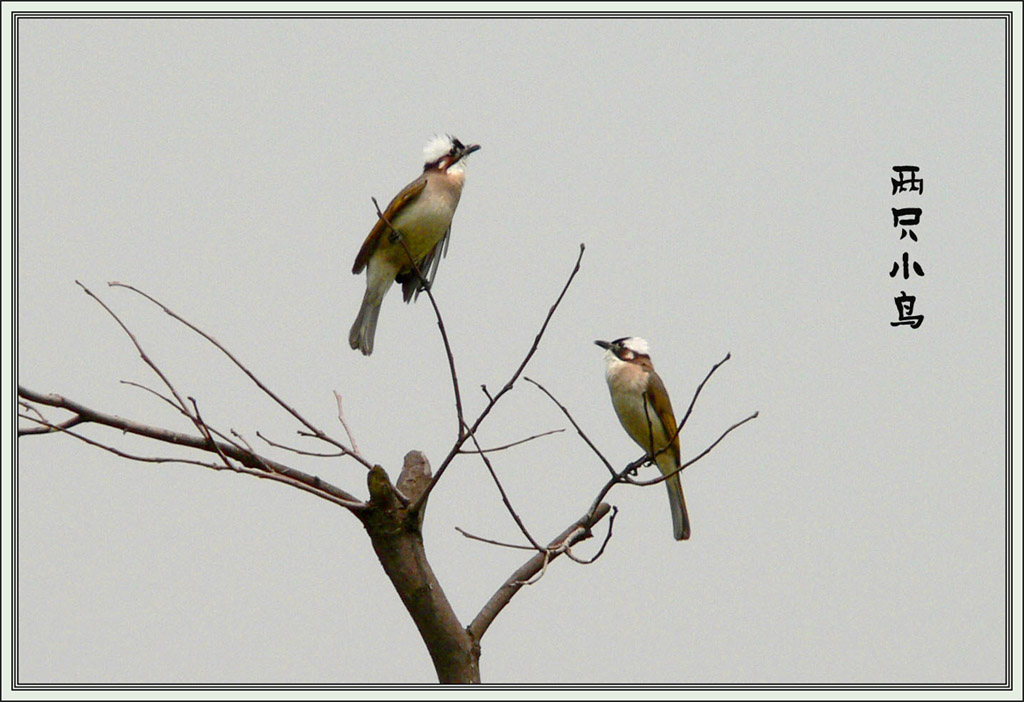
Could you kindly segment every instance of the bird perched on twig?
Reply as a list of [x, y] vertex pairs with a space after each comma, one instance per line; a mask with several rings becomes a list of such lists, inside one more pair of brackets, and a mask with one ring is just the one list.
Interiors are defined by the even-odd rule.
[[[663, 382], [654, 369], [650, 358], [648, 342], [638, 337], [624, 337], [610, 342], [598, 340], [594, 343], [605, 349], [606, 377], [614, 408], [621, 423], [629, 435], [654, 461], [663, 475], [671, 474], [680, 468], [680, 450], [676, 423], [668, 393]], [[690, 535], [690, 526], [679, 474], [676, 472], [664, 481], [668, 491], [675, 540], [687, 540]]]
[[367, 270], [367, 286], [359, 312], [349, 334], [350, 346], [368, 356], [372, 353], [377, 322], [382, 300], [394, 282], [402, 283], [404, 301], [408, 302], [433, 281], [440, 258], [447, 251], [451, 222], [460, 198], [465, 178], [466, 157], [481, 147], [474, 144], [466, 145], [450, 135], [434, 137], [424, 148], [425, 165], [422, 174], [395, 196], [379, 218], [358, 252], [353, 267], [354, 274]]

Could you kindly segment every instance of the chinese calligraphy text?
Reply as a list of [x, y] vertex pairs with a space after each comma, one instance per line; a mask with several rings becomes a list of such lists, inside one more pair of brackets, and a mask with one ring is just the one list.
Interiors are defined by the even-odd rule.
[[[891, 178], [893, 196], [903, 193], [922, 195], [924, 190], [924, 181], [918, 175], [920, 167], [909, 165], [891, 167], [898, 177]], [[918, 207], [891, 208], [893, 227], [900, 230], [900, 241], [918, 242], [918, 237], [913, 228], [921, 224], [922, 209]], [[890, 322], [891, 327], [908, 326], [914, 330], [922, 325], [924, 315], [914, 315], [914, 308], [917, 297], [902, 290], [894, 299], [898, 314], [897, 321]], [[917, 277], [922, 277], [926, 274], [920, 262], [910, 260], [910, 251], [904, 251], [900, 260], [894, 261], [888, 276], [894, 278], [901, 273], [904, 280], [909, 280], [912, 273]]]

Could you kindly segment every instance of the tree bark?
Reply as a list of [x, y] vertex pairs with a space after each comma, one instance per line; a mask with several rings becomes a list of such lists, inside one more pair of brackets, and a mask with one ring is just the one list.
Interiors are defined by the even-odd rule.
[[[408, 506], [416, 502], [417, 494], [405, 494], [400, 498], [383, 468], [375, 465], [368, 475], [370, 497], [369, 508], [358, 515], [367, 531], [379, 560], [416, 625], [432, 659], [440, 683], [480, 683], [479, 661], [480, 647], [459, 621], [427, 561], [420, 529], [423, 505], [414, 514]], [[417, 481], [406, 479], [411, 475], [429, 475], [429, 466], [420, 452], [409, 452], [400, 482], [403, 487], [416, 485]]]

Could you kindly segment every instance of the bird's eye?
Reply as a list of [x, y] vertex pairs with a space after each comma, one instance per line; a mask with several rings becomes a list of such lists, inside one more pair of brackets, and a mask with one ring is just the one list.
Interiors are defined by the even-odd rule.
[[453, 147], [452, 151], [453, 153], [457, 150], [461, 150], [465, 147], [464, 146], [458, 139], [453, 139]]

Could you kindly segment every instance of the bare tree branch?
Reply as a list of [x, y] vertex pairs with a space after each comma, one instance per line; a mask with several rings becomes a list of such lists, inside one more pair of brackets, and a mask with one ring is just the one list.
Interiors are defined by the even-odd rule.
[[[532, 585], [538, 582], [543, 578], [547, 571], [548, 566], [554, 556], [554, 552], [550, 550], [545, 550], [543, 553], [543, 558], [540, 570], [533, 576], [526, 580], [522, 580], [514, 582], [514, 586]], [[578, 533], [578, 529], [572, 533]]]
[[196, 426], [209, 442], [209, 446], [217, 453], [227, 467], [233, 469], [234, 467], [219, 447], [217, 442], [213, 438], [207, 426], [200, 415], [198, 404], [194, 397], [189, 396], [188, 400], [192, 403], [195, 414], [195, 420]]
[[182, 409], [176, 405], [174, 401], [157, 391], [142, 384], [131, 381], [121, 380], [120, 383], [143, 390], [155, 396], [172, 407], [179, 412], [187, 416], [187, 412], [182, 412]]
[[217, 452], [228, 468], [235, 469], [217, 447], [217, 443], [212, 437], [199, 415], [199, 411], [195, 399], [190, 397], [195, 413], [190, 413], [181, 397], [169, 379], [151, 358], [147, 354], [134, 334], [122, 320], [95, 294], [79, 281], [75, 282], [106, 311], [118, 324], [129, 337], [139, 353], [143, 361], [153, 370], [169, 389], [177, 402], [176, 404], [166, 397], [155, 391], [150, 391], [176, 408], [189, 419], [198, 430], [206, 436], [210, 444]]
[[513, 544], [489, 539], [472, 534], [457, 526], [454, 529], [467, 538], [473, 540], [481, 541], [482, 542], [507, 548], [532, 551], [537, 550], [532, 546]]
[[[185, 416], [195, 426], [195, 422], [190, 413], [183, 411], [169, 398], [154, 390], [144, 385], [130, 381], [123, 380], [119, 381], [123, 384], [141, 389], [155, 396]], [[212, 427], [207, 426], [207, 428], [212, 434], [217, 436], [228, 443], [236, 443], [223, 433]]]
[[20, 414], [18, 416], [29, 420], [35, 422], [41, 426], [26, 428], [19, 428], [17, 433], [18, 437], [31, 435], [46, 434], [55, 432], [64, 431], [84, 422], [84, 419], [76, 415], [61, 423], [53, 424], [49, 422], [39, 413], [37, 409], [25, 403], [18, 403], [36, 413], [37, 417], [33, 417]]
[[76, 282], [88, 296], [95, 300], [117, 323], [128, 336], [136, 348], [142, 359], [157, 375], [169, 389], [177, 402], [178, 409], [191, 419], [184, 401], [169, 380], [145, 352], [135, 335], [119, 317], [114, 313], [110, 307], [81, 282], [76, 280]]
[[283, 400], [269, 388], [251, 371], [243, 364], [222, 344], [209, 334], [182, 317], [148, 294], [130, 285], [117, 282], [109, 282], [108, 286], [124, 288], [133, 292], [148, 300], [177, 321], [200, 335], [224, 354], [262, 391], [309, 430], [316, 438], [335, 446], [361, 463], [368, 469], [372, 467], [371, 463], [342, 443], [331, 437], [308, 421], [297, 411]]
[[543, 549], [532, 536], [519, 516], [513, 507], [489, 459], [486, 454], [481, 448], [473, 431], [469, 429], [469, 435], [472, 441], [477, 448], [477, 452], [483, 461], [498, 489], [502, 500], [513, 519], [529, 542], [539, 551]]
[[700, 384], [699, 384], [692, 397], [688, 407], [682, 419], [679, 423], [677, 430], [668, 443], [671, 444], [681, 431], [689, 417], [695, 405], [697, 398], [710, 378], [718, 369], [721, 366], [731, 358], [731, 353], [727, 352], [724, 358], [719, 362], [714, 364]]
[[256, 435], [270, 446], [291, 452], [300, 455], [322, 458], [329, 458], [342, 457], [348, 454], [343, 452], [331, 453], [325, 453], [306, 451], [275, 442], [264, 436], [261, 432], [257, 430]]
[[[81, 283], [77, 284], [110, 314], [129, 337], [142, 358], [170, 391], [170, 396], [136, 383], [120, 381], [147, 391], [175, 408], [192, 422], [199, 435], [185, 434], [99, 412], [57, 395], [43, 395], [19, 386], [20, 418], [39, 426], [19, 430], [19, 435], [60, 432], [124, 458], [147, 463], [175, 462], [240, 473], [284, 483], [349, 509], [362, 521], [383, 567], [416, 624], [433, 659], [441, 682], [479, 682], [479, 643], [486, 630], [523, 585], [538, 583], [554, 560], [562, 555], [579, 564], [591, 564], [602, 556], [611, 540], [617, 509], [602, 501], [619, 482], [649, 487], [667, 479], [706, 456], [733, 430], [758, 416], [757, 412], [726, 429], [710, 446], [670, 474], [648, 482], [632, 479], [638, 467], [658, 456], [652, 443], [646, 455], [617, 471], [560, 402], [541, 384], [525, 376], [558, 407], [611, 474], [585, 513], [545, 547], [535, 540], [512, 504], [488, 455], [564, 430], [551, 430], [493, 448], [483, 449], [476, 434], [499, 400], [514, 387], [538, 350], [547, 328], [579, 270], [586, 245], [581, 244], [575, 264], [520, 364], [497, 393], [491, 394], [485, 385], [480, 386], [488, 402], [472, 424], [466, 423], [454, 357], [439, 306], [400, 232], [389, 223], [373, 197], [378, 217], [393, 230], [434, 310], [449, 365], [458, 421], [457, 437], [433, 477], [425, 456], [417, 452], [408, 453], [398, 482], [392, 485], [384, 469], [369, 462], [361, 453], [344, 415], [341, 395], [335, 391], [339, 420], [348, 438], [348, 446], [318, 429], [265, 385], [220, 342], [148, 294], [132, 286], [111, 281], [108, 286], [125, 288], [139, 295], [216, 347], [266, 395], [301, 424], [298, 435], [315, 438], [339, 449], [338, 453], [311, 452], [273, 442], [257, 431], [257, 436], [271, 446], [300, 455], [328, 458], [351, 456], [368, 469], [367, 481], [370, 497], [366, 503], [317, 477], [260, 456], [240, 433], [231, 428], [231, 439], [205, 422], [196, 399], [189, 395], [190, 408], [167, 377], [143, 349], [135, 335], [108, 306]], [[499, 491], [503, 504], [531, 546], [512, 544], [476, 536], [456, 527], [464, 537], [497, 546], [535, 551], [532, 556], [505, 580], [467, 627], [461, 625], [430, 568], [423, 547], [422, 524], [427, 498], [457, 454], [478, 454]], [[88, 422], [166, 443], [215, 454], [220, 461], [131, 454], [70, 429]], [[572, 553], [573, 546], [594, 536], [592, 528], [610, 512], [607, 533], [593, 557], [583, 558]], [[680, 434], [705, 384], [730, 354], [713, 366], [696, 390], [669, 444]], [[48, 421], [36, 405], [70, 411], [73, 417], [57, 424]], [[476, 449], [462, 448], [468, 440]]]
[[82, 419], [82, 423], [90, 422], [166, 443], [216, 453], [217, 449], [225, 455], [256, 471], [259, 477], [266, 477], [284, 482], [322, 497], [354, 511], [365, 508], [365, 504], [352, 495], [314, 476], [250, 452], [230, 443], [214, 442], [216, 450], [211, 445], [208, 436], [194, 436], [144, 424], [117, 416], [103, 413], [61, 396], [41, 394], [19, 386], [17, 395], [26, 401], [70, 411]]
[[656, 485], [672, 477], [691, 465], [699, 461], [721, 442], [730, 432], [749, 421], [753, 420], [759, 416], [759, 412], [755, 411], [753, 414], [727, 428], [712, 444], [694, 458], [680, 465], [680, 467], [670, 473], [661, 475], [657, 478], [646, 481], [635, 480], [631, 484], [642, 486]]
[[[413, 506], [415, 510], [419, 505], [429, 494], [459, 451], [467, 438], [477, 430], [501, 397], [510, 390], [536, 352], [549, 323], [576, 275], [579, 271], [582, 257], [585, 251], [585, 245], [581, 243], [575, 265], [560, 293], [548, 312], [542, 325], [524, 359], [508, 381], [489, 401], [482, 412], [468, 429], [468, 433], [460, 431], [460, 437], [455, 443], [441, 464], [428, 487], [420, 498]], [[484, 385], [484, 393], [491, 397]]]
[[[56, 425], [50, 425], [44, 421], [23, 415], [18, 416], [40, 423], [73, 437], [87, 444], [101, 449], [123, 458], [143, 463], [174, 463], [199, 466], [217, 471], [228, 470], [262, 479], [266, 479], [288, 485], [356, 512], [365, 509], [365, 504], [341, 499], [334, 495], [272, 469], [255, 469], [240, 465], [201, 461], [179, 457], [142, 456], [129, 453], [72, 431], [62, 430]], [[289, 469], [293, 473], [300, 472]]]
[[262, 456], [255, 452], [253, 448], [240, 432], [238, 432], [232, 428], [230, 429], [230, 433], [237, 438], [246, 451], [253, 455], [260, 464], [262, 469], [268, 473], [273, 473], [274, 471], [272, 467], [266, 464]]
[[613, 476], [617, 473], [608, 460], [590, 439], [577, 423], [567, 409], [542, 385], [536, 381], [528, 377], [524, 377], [524, 380], [536, 386], [556, 404], [573, 426], [584, 441], [593, 451], [604, 464]]
[[[120, 457], [138, 462], [153, 463], [179, 463], [203, 466], [218, 471], [227, 469], [238, 472], [238, 467], [230, 465], [226, 466], [218, 462], [204, 462], [186, 458], [174, 457], [145, 456], [129, 453], [117, 448], [89, 438], [77, 432], [69, 430], [62, 425], [52, 424], [48, 421], [19, 413], [18, 417], [40, 424], [43, 429], [48, 432], [60, 432], [77, 439], [89, 445], [96, 447]], [[88, 423], [86, 419], [81, 423]]]
[[459, 453], [465, 454], [486, 453], [496, 452], [517, 446], [528, 442], [532, 440], [556, 433], [561, 433], [565, 429], [557, 429], [533, 435], [511, 443], [496, 447], [479, 450], [460, 449]]
[[[216, 444], [199, 415], [198, 407], [194, 398], [189, 397], [195, 413], [190, 412], [174, 386], [166, 375], [148, 355], [135, 335], [110, 307], [79, 281], [75, 282], [109, 314], [129, 337], [139, 353], [143, 361], [153, 370], [169, 389], [177, 402], [173, 402], [168, 398], [155, 391], [150, 391], [173, 406], [192, 422], [197, 429], [208, 438], [212, 447], [216, 448]], [[225, 456], [221, 452], [220, 456], [228, 468], [233, 468]], [[140, 385], [135, 386], [150, 390]]]
[[474, 640], [479, 641], [496, 617], [520, 589], [525, 582], [529, 580], [544, 568], [545, 564], [559, 555], [558, 549], [564, 544], [571, 546], [580, 541], [590, 537], [590, 529], [606, 515], [611, 507], [603, 503], [599, 508], [582, 516], [549, 543], [548, 547], [532, 557], [512, 574], [498, 589], [477, 615], [467, 629]]
[[[594, 556], [588, 559], [581, 559], [573, 554], [570, 547], [564, 544], [567, 540], [571, 539], [574, 532], [570, 533], [567, 538], [562, 540], [562, 546], [556, 548], [555, 550], [565, 554], [569, 558], [575, 562], [586, 565], [594, 562], [602, 555], [612, 535], [613, 523], [618, 511], [617, 507], [612, 506], [608, 531], [600, 548]], [[530, 546], [503, 542], [475, 535], [457, 526], [454, 529], [469, 539], [506, 548], [533, 551], [537, 550]], [[524, 582], [523, 584], [532, 584], [537, 581], [539, 577]], [[584, 527], [576, 527], [577, 530]]]
[[464, 438], [463, 430], [465, 423], [460, 391], [454, 358], [441, 314], [431, 290], [431, 282], [426, 280], [408, 248], [402, 235], [383, 214], [375, 197], [371, 197], [379, 218], [384, 221], [395, 234], [407, 257], [417, 278], [420, 282], [421, 288], [427, 295], [433, 309], [446, 353], [453, 385], [454, 397], [456, 407], [458, 427], [457, 435], [460, 439]]
[[337, 402], [339, 420], [343, 427], [349, 439], [353, 452], [357, 455], [361, 455], [353, 435], [345, 419], [342, 404], [342, 396], [336, 391], [332, 391], [335, 397]]
[[602, 544], [594, 556], [588, 559], [581, 559], [573, 555], [569, 546], [565, 550], [565, 555], [575, 562], [585, 565], [591, 564], [603, 555], [604, 551], [612, 536], [614, 521], [618, 511], [617, 507], [612, 506], [612, 511], [609, 518], [608, 531]]

